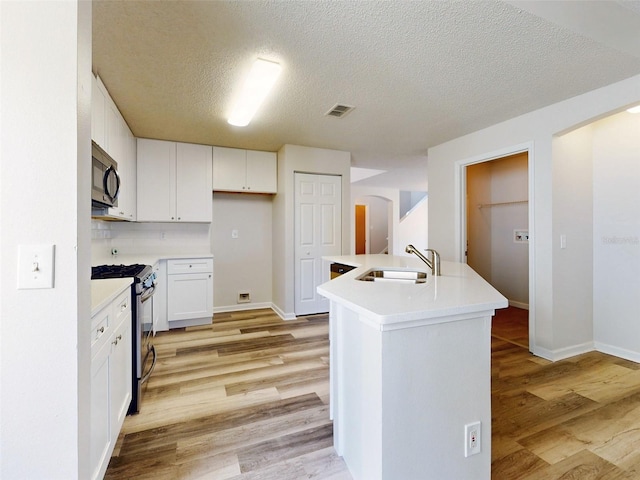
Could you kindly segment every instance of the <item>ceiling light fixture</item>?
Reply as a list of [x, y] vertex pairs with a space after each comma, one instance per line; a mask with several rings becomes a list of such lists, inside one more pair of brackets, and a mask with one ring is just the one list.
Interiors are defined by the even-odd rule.
[[244, 83], [237, 102], [228, 119], [228, 123], [235, 126], [243, 127], [249, 124], [249, 123], [273, 86], [281, 71], [281, 67], [278, 63], [258, 58], [254, 63]]
[[627, 112], [632, 113], [640, 113], [640, 105], [637, 105], [637, 106], [627, 109]]

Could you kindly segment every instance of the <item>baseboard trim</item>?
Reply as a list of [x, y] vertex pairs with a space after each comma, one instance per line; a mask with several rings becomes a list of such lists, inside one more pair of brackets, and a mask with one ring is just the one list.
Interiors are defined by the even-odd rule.
[[640, 353], [603, 343], [599, 342], [595, 342], [595, 349], [600, 352], [635, 362], [640, 364]]
[[510, 306], [522, 309], [529, 310], [529, 304], [512, 300], [508, 300], [509, 306]]
[[277, 314], [284, 320], [294, 320], [297, 318], [295, 314], [296, 313], [286, 313], [282, 311], [279, 307], [272, 303], [270, 306], [274, 311]]
[[250, 310], [254, 310], [270, 308], [281, 318], [284, 320], [294, 320], [297, 318], [295, 313], [285, 313], [274, 304], [270, 302], [263, 302], [261, 303], [252, 303], [233, 305], [222, 306], [214, 307], [214, 313], [224, 313], [241, 311]]
[[168, 321], [168, 326], [169, 330], [179, 328], [183, 328], [196, 326], [211, 325], [212, 323], [212, 317], [205, 317], [202, 318], [183, 320]]
[[239, 311], [250, 310], [255, 310], [259, 309], [272, 308], [272, 303], [268, 302], [263, 302], [261, 303], [249, 303], [233, 305], [214, 307], [214, 313], [222, 313]]
[[554, 362], [596, 350], [593, 342], [587, 342], [585, 343], [571, 346], [555, 350], [550, 350], [542, 347], [534, 346], [531, 352], [535, 355]]

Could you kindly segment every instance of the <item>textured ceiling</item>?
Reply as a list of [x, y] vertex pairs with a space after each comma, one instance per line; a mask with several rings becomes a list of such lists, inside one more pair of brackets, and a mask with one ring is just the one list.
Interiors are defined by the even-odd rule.
[[[254, 149], [275, 151], [287, 143], [351, 151], [353, 166], [391, 170], [389, 174], [364, 180], [364, 184], [417, 189], [426, 186], [426, 152], [429, 147], [493, 124], [640, 73], [640, 49], [621, 38], [608, 41], [607, 29], [590, 34], [594, 29], [583, 22], [576, 28], [571, 23], [575, 10], [555, 23], [552, 12], [535, 12], [535, 2], [387, 1], [121, 1], [99, 0], [93, 3], [93, 70], [100, 75], [136, 136]], [[225, 120], [243, 76], [257, 56], [280, 62], [285, 67], [273, 92], [247, 128], [232, 127]], [[616, 2], [538, 2], [573, 8], [582, 5], [578, 18], [606, 24], [602, 9], [625, 13], [633, 40], [640, 31], [640, 10], [637, 2], [623, 0]], [[323, 115], [337, 102], [356, 106], [355, 110], [341, 120]]]

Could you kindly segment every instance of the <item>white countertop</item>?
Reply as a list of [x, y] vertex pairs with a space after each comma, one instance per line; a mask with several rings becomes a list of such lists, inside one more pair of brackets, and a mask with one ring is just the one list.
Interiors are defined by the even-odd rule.
[[[466, 264], [446, 261], [441, 262], [441, 276], [432, 276], [429, 268], [416, 257], [385, 255], [323, 256], [324, 260], [359, 267], [319, 286], [317, 290], [320, 294], [361, 314], [379, 325], [381, 329], [396, 324], [421, 320], [433, 320], [476, 312], [505, 308], [509, 305], [507, 299], [503, 296]], [[407, 284], [401, 283], [360, 281], [355, 279], [368, 270], [377, 267], [390, 267], [420, 270], [428, 273], [427, 282], [423, 284]]]
[[112, 302], [115, 298], [132, 284], [134, 278], [128, 277], [130, 278], [123, 278], [96, 280], [91, 280], [91, 315], [92, 317], [100, 310]]
[[213, 254], [209, 253], [186, 253], [182, 254], [168, 253], [145, 253], [141, 254], [127, 253], [120, 253], [117, 255], [108, 254], [104, 255], [96, 256], [92, 259], [92, 266], [103, 265], [123, 265], [140, 264], [153, 266], [157, 261], [161, 260], [191, 258], [214, 258]]

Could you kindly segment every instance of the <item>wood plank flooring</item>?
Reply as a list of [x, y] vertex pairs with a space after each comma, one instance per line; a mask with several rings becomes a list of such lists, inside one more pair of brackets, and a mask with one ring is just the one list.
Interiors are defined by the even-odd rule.
[[[140, 414], [127, 417], [108, 469], [105, 479], [134, 479], [297, 480], [302, 479], [351, 480], [343, 460], [335, 454], [332, 444], [332, 427], [328, 410], [328, 324], [326, 315], [311, 316], [284, 323], [269, 309], [215, 315], [215, 325], [164, 332], [154, 339], [159, 356], [158, 367], [150, 379]], [[498, 480], [525, 479], [640, 479], [640, 365], [596, 352], [553, 363], [534, 356], [527, 351], [528, 335], [524, 312], [509, 308], [495, 318], [492, 340], [492, 478]]]
[[284, 322], [272, 310], [257, 310], [217, 315], [212, 326], [174, 330], [157, 335], [154, 341], [158, 355], [158, 364], [148, 383], [140, 414], [127, 417], [106, 474], [105, 479], [213, 479], [218, 480], [321, 479], [346, 480], [351, 478], [342, 459], [334, 453], [332, 435], [332, 423], [329, 419], [328, 344], [328, 321], [326, 315], [304, 317], [294, 321]]
[[532, 355], [522, 345], [528, 345], [528, 324], [523, 320], [527, 312], [511, 308], [499, 312], [501, 318], [496, 317], [492, 335], [492, 478], [532, 480], [551, 479], [640, 479], [640, 365], [608, 355], [592, 352], [553, 363]]

